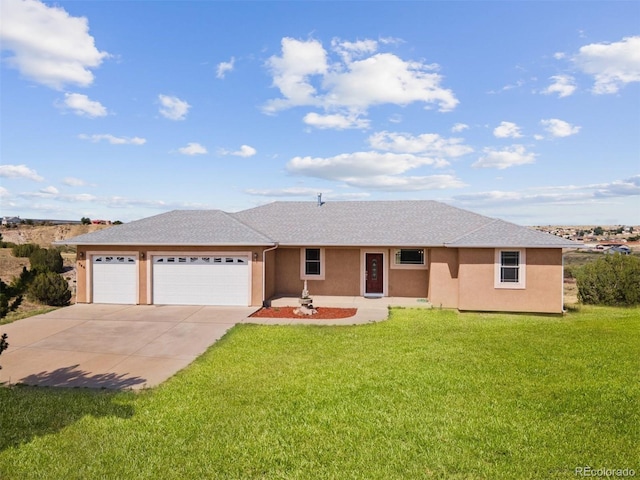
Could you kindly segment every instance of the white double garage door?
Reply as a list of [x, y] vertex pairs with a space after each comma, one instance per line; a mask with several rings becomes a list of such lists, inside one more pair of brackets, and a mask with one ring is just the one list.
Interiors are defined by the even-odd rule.
[[[248, 255], [234, 255], [152, 255], [149, 276], [150, 299], [152, 304], [179, 305], [250, 306], [250, 264]], [[92, 255], [92, 302], [97, 303], [138, 304], [138, 274], [139, 270], [137, 256], [129, 255]]]

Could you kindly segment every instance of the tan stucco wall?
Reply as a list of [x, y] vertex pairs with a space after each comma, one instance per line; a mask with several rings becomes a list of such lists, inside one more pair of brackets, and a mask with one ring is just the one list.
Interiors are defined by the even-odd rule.
[[394, 297], [412, 297], [427, 298], [428, 294], [428, 286], [429, 274], [427, 269], [397, 269], [391, 268], [389, 271], [389, 291], [388, 295]]
[[429, 251], [429, 271], [428, 298], [431, 304], [437, 307], [450, 308], [458, 308], [459, 287], [458, 272], [458, 250], [447, 248], [431, 248]]
[[[148, 264], [150, 260], [149, 255], [158, 252], [174, 253], [183, 252], [203, 253], [244, 252], [250, 252], [251, 270], [251, 290], [250, 295], [251, 305], [258, 306], [262, 304], [262, 248], [256, 247], [225, 247], [205, 246], [183, 247], [147, 246], [78, 246], [77, 269], [77, 303], [88, 303], [92, 301], [89, 297], [90, 287], [87, 283], [88, 256], [93, 254], [116, 253], [121, 252], [130, 254], [135, 253], [138, 259], [138, 304], [148, 304], [151, 296], [148, 287], [150, 283], [147, 276], [149, 271]], [[140, 253], [144, 253], [144, 259], [141, 259]], [[257, 256], [257, 260], [253, 259]]]
[[524, 289], [513, 289], [495, 288], [495, 249], [460, 249], [459, 256], [460, 260], [459, 275], [460, 292], [458, 309], [463, 310], [554, 313], [561, 313], [563, 308], [563, 284], [562, 249], [526, 249], [526, 276]]
[[[358, 248], [338, 248], [326, 247], [324, 251], [325, 280], [307, 280], [309, 292], [314, 295], [357, 296], [361, 295], [361, 275], [364, 276], [362, 251]], [[423, 298], [427, 296], [428, 288], [428, 273], [426, 269], [418, 270], [389, 268], [390, 255], [392, 250], [384, 247], [371, 247], [367, 249], [376, 252], [383, 252], [385, 256], [387, 281], [389, 286], [388, 291], [389, 296], [419, 297]], [[301, 277], [301, 247], [280, 247], [276, 252], [275, 294], [286, 296], [294, 295], [298, 296], [301, 292], [304, 282]]]
[[[324, 248], [324, 260], [325, 276], [324, 280], [307, 280], [308, 289], [311, 295], [333, 295], [356, 296], [360, 294], [360, 250], [351, 248]], [[299, 296], [303, 288], [304, 282], [301, 278], [301, 247], [281, 247], [276, 250], [275, 271], [275, 294], [287, 296], [293, 295]]]
[[265, 300], [266, 300], [274, 296], [276, 292], [276, 284], [275, 280], [276, 276], [275, 262], [276, 256], [276, 252], [272, 250], [265, 253], [265, 263], [266, 267], [265, 276]]
[[[464, 310], [560, 313], [563, 307], [562, 270], [562, 249], [526, 249], [526, 289], [496, 289], [494, 285], [495, 265], [495, 249], [465, 249], [431, 248], [428, 252], [428, 270], [415, 270], [387, 268], [388, 282], [388, 296], [427, 297], [433, 305]], [[260, 307], [263, 299], [262, 271], [263, 247], [217, 247], [99, 246], [79, 246], [77, 261], [77, 303], [90, 303], [90, 286], [86, 284], [89, 255], [111, 253], [135, 254], [139, 261], [138, 304], [147, 304], [151, 296], [148, 290], [148, 264], [150, 252], [203, 252], [249, 252], [251, 261], [251, 304]], [[325, 252], [325, 280], [308, 280], [308, 288], [312, 295], [333, 295], [356, 296], [361, 295], [362, 253], [360, 249], [326, 247]], [[276, 295], [299, 295], [304, 284], [300, 277], [300, 247], [281, 247], [266, 254], [267, 270], [265, 279], [266, 299]], [[371, 249], [378, 251], [384, 251], [387, 267], [392, 249]]]

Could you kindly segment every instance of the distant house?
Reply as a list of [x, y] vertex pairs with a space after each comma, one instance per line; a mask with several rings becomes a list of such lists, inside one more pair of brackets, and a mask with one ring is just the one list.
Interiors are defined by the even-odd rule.
[[235, 213], [228, 213], [218, 210], [196, 211], [173, 211], [59, 242], [77, 245], [78, 259], [77, 302], [92, 303], [228, 305], [259, 306], [276, 296], [299, 296], [305, 280], [313, 295], [417, 297], [426, 298], [435, 306], [463, 310], [560, 313], [563, 309], [563, 249], [579, 247], [579, 243], [433, 201], [365, 201], [361, 202], [277, 202]]
[[16, 217], [4, 216], [2, 219], [2, 223], [1, 221], [2, 226], [10, 226], [17, 225], [21, 223], [21, 221], [20, 217]]

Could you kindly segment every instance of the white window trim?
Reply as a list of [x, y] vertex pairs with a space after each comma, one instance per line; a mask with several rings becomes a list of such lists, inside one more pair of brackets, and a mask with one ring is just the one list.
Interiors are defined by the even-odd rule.
[[[396, 248], [391, 250], [390, 268], [393, 269], [419, 270], [424, 270], [428, 269], [428, 252], [429, 254], [428, 248], [416, 247], [414, 248]], [[413, 250], [415, 249], [419, 249], [424, 251], [423, 264], [396, 264], [396, 255], [399, 250]]]
[[[300, 280], [325, 280], [325, 249], [320, 247], [304, 247], [300, 249]], [[305, 274], [306, 256], [306, 249], [318, 249], [320, 252], [320, 275]]]
[[[503, 248], [501, 249], [495, 249], [495, 262], [494, 269], [495, 273], [494, 280], [494, 287], [497, 289], [526, 289], [526, 249], [512, 248]], [[501, 252], [519, 252], [519, 282], [501, 282]]]

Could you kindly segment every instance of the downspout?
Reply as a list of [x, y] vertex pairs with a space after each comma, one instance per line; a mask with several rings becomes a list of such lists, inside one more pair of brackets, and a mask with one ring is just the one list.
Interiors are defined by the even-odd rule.
[[279, 244], [276, 242], [274, 246], [263, 250], [262, 255], [262, 306], [264, 307], [268, 306], [266, 304], [266, 253], [274, 250], [278, 248]]

